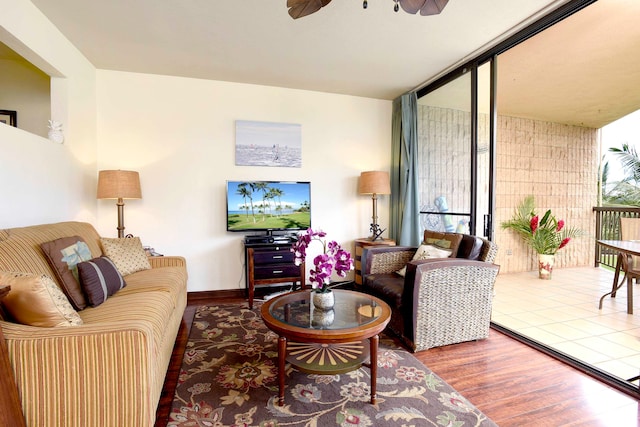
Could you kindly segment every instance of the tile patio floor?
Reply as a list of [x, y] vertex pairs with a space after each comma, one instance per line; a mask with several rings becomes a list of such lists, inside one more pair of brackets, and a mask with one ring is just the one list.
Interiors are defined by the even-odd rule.
[[536, 272], [531, 272], [499, 275], [495, 285], [495, 294], [492, 321], [592, 365], [622, 379], [628, 379], [640, 374], [640, 285], [634, 285], [634, 315], [627, 314], [626, 284], [618, 292], [616, 298], [605, 297], [602, 310], [598, 309], [599, 297], [610, 291], [614, 273], [603, 268], [584, 267], [557, 269], [553, 271], [552, 280], [539, 280]]

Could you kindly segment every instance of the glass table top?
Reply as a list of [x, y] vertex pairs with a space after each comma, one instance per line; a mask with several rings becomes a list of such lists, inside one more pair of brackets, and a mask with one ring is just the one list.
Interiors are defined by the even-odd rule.
[[311, 329], [319, 329], [336, 330], [362, 327], [379, 319], [383, 312], [381, 305], [382, 301], [372, 296], [360, 292], [341, 290], [333, 290], [335, 297], [334, 310], [324, 311], [316, 309], [311, 302], [311, 291], [292, 292], [279, 297], [269, 308], [269, 314], [275, 319], [292, 326]]

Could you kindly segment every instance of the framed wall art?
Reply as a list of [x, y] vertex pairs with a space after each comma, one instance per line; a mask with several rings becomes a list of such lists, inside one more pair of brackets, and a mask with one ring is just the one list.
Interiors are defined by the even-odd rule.
[[16, 111], [8, 110], [0, 110], [0, 123], [1, 123], [15, 127], [17, 127], [17, 113]]
[[301, 167], [301, 125], [296, 124], [267, 122], [236, 120], [236, 145], [235, 164], [239, 166], [264, 166], [287, 167]]

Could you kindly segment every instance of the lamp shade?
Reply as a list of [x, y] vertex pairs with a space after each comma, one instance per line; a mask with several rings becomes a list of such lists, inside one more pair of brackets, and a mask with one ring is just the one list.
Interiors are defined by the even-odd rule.
[[97, 199], [142, 199], [139, 176], [139, 173], [135, 171], [113, 170], [103, 170], [99, 171], [97, 195]]
[[391, 194], [389, 176], [388, 172], [380, 171], [367, 171], [361, 173], [358, 186], [358, 192], [361, 194]]

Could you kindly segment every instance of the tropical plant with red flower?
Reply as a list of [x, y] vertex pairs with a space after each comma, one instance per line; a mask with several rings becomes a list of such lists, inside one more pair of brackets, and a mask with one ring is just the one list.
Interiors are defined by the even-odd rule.
[[502, 229], [508, 229], [513, 231], [520, 235], [526, 243], [532, 247], [539, 254], [554, 255], [559, 250], [563, 248], [569, 243], [572, 238], [578, 237], [584, 234], [582, 230], [575, 228], [565, 227], [565, 221], [556, 219], [551, 210], [547, 210], [541, 219], [535, 212], [534, 196], [528, 196], [523, 201], [516, 209], [513, 218], [501, 224]]
[[299, 234], [297, 240], [292, 247], [291, 251], [295, 253], [295, 264], [299, 266], [306, 260], [306, 251], [312, 241], [316, 240], [322, 243], [323, 249], [323, 253], [316, 256], [313, 261], [314, 266], [310, 271], [310, 278], [313, 288], [318, 292], [326, 292], [330, 289], [329, 286], [334, 268], [336, 273], [340, 277], [346, 277], [347, 272], [354, 269], [354, 264], [350, 253], [342, 248], [336, 241], [326, 241], [326, 233], [320, 230], [315, 231], [310, 228]]

